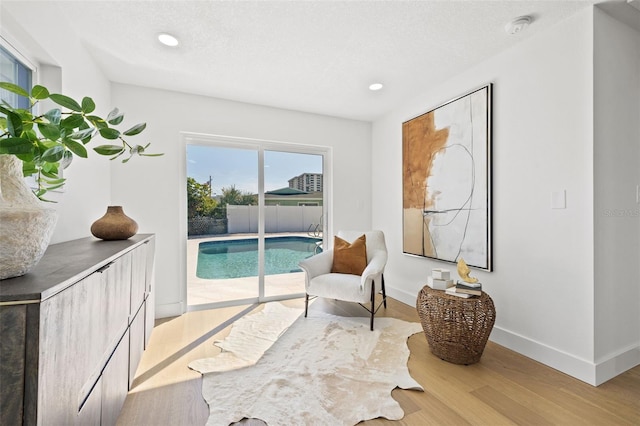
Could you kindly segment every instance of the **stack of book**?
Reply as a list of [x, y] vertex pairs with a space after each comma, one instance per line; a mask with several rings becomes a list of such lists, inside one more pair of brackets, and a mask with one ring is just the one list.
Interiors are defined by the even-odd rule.
[[454, 283], [452, 279], [450, 279], [450, 271], [445, 269], [432, 269], [432, 275], [428, 277], [427, 284], [430, 288], [438, 290], [445, 290], [454, 286]]
[[463, 298], [467, 298], [475, 296], [480, 296], [482, 293], [482, 284], [478, 282], [476, 283], [470, 283], [461, 281], [457, 281], [456, 285], [446, 289], [446, 293]]

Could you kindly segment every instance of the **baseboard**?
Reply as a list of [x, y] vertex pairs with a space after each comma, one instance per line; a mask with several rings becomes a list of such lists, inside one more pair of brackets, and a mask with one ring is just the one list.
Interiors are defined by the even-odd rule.
[[166, 304], [156, 305], [155, 310], [155, 319], [163, 318], [179, 316], [184, 313], [183, 304], [180, 302], [176, 303]]
[[640, 344], [629, 348], [625, 349], [603, 361], [597, 363], [595, 377], [597, 386], [636, 366], [640, 365]]
[[393, 287], [386, 286], [385, 289], [386, 295], [392, 298], [411, 306], [415, 307], [417, 299], [417, 293], [413, 294]]
[[587, 360], [582, 359], [575, 356], [509, 331], [495, 326], [490, 336], [490, 340], [505, 347], [578, 379], [597, 387], [595, 373], [595, 364]]

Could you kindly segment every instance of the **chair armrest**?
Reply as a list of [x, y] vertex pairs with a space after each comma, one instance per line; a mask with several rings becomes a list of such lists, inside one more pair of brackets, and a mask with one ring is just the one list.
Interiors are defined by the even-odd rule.
[[367, 286], [367, 282], [371, 283], [371, 282], [379, 277], [383, 272], [386, 265], [387, 259], [387, 252], [379, 251], [374, 255], [369, 263], [363, 272], [361, 278], [360, 291], [366, 293], [371, 289]]
[[333, 250], [327, 250], [303, 260], [299, 262], [299, 266], [305, 271], [308, 285], [310, 280], [317, 276], [330, 273], [333, 262]]

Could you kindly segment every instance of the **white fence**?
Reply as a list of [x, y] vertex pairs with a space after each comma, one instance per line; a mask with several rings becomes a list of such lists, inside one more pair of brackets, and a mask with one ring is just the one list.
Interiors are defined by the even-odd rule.
[[[265, 232], [269, 233], [284, 232], [304, 232], [315, 229], [320, 223], [322, 215], [323, 206], [265, 206]], [[227, 205], [228, 233], [258, 233], [258, 206], [234, 205]]]

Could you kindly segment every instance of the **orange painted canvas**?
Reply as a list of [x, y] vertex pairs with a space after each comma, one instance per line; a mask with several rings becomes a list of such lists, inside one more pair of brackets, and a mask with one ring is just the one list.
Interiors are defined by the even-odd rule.
[[488, 85], [448, 102], [426, 113], [404, 122], [402, 130], [403, 136], [403, 253], [452, 262], [464, 257], [467, 265], [490, 271], [492, 267], [491, 260], [491, 85]]

